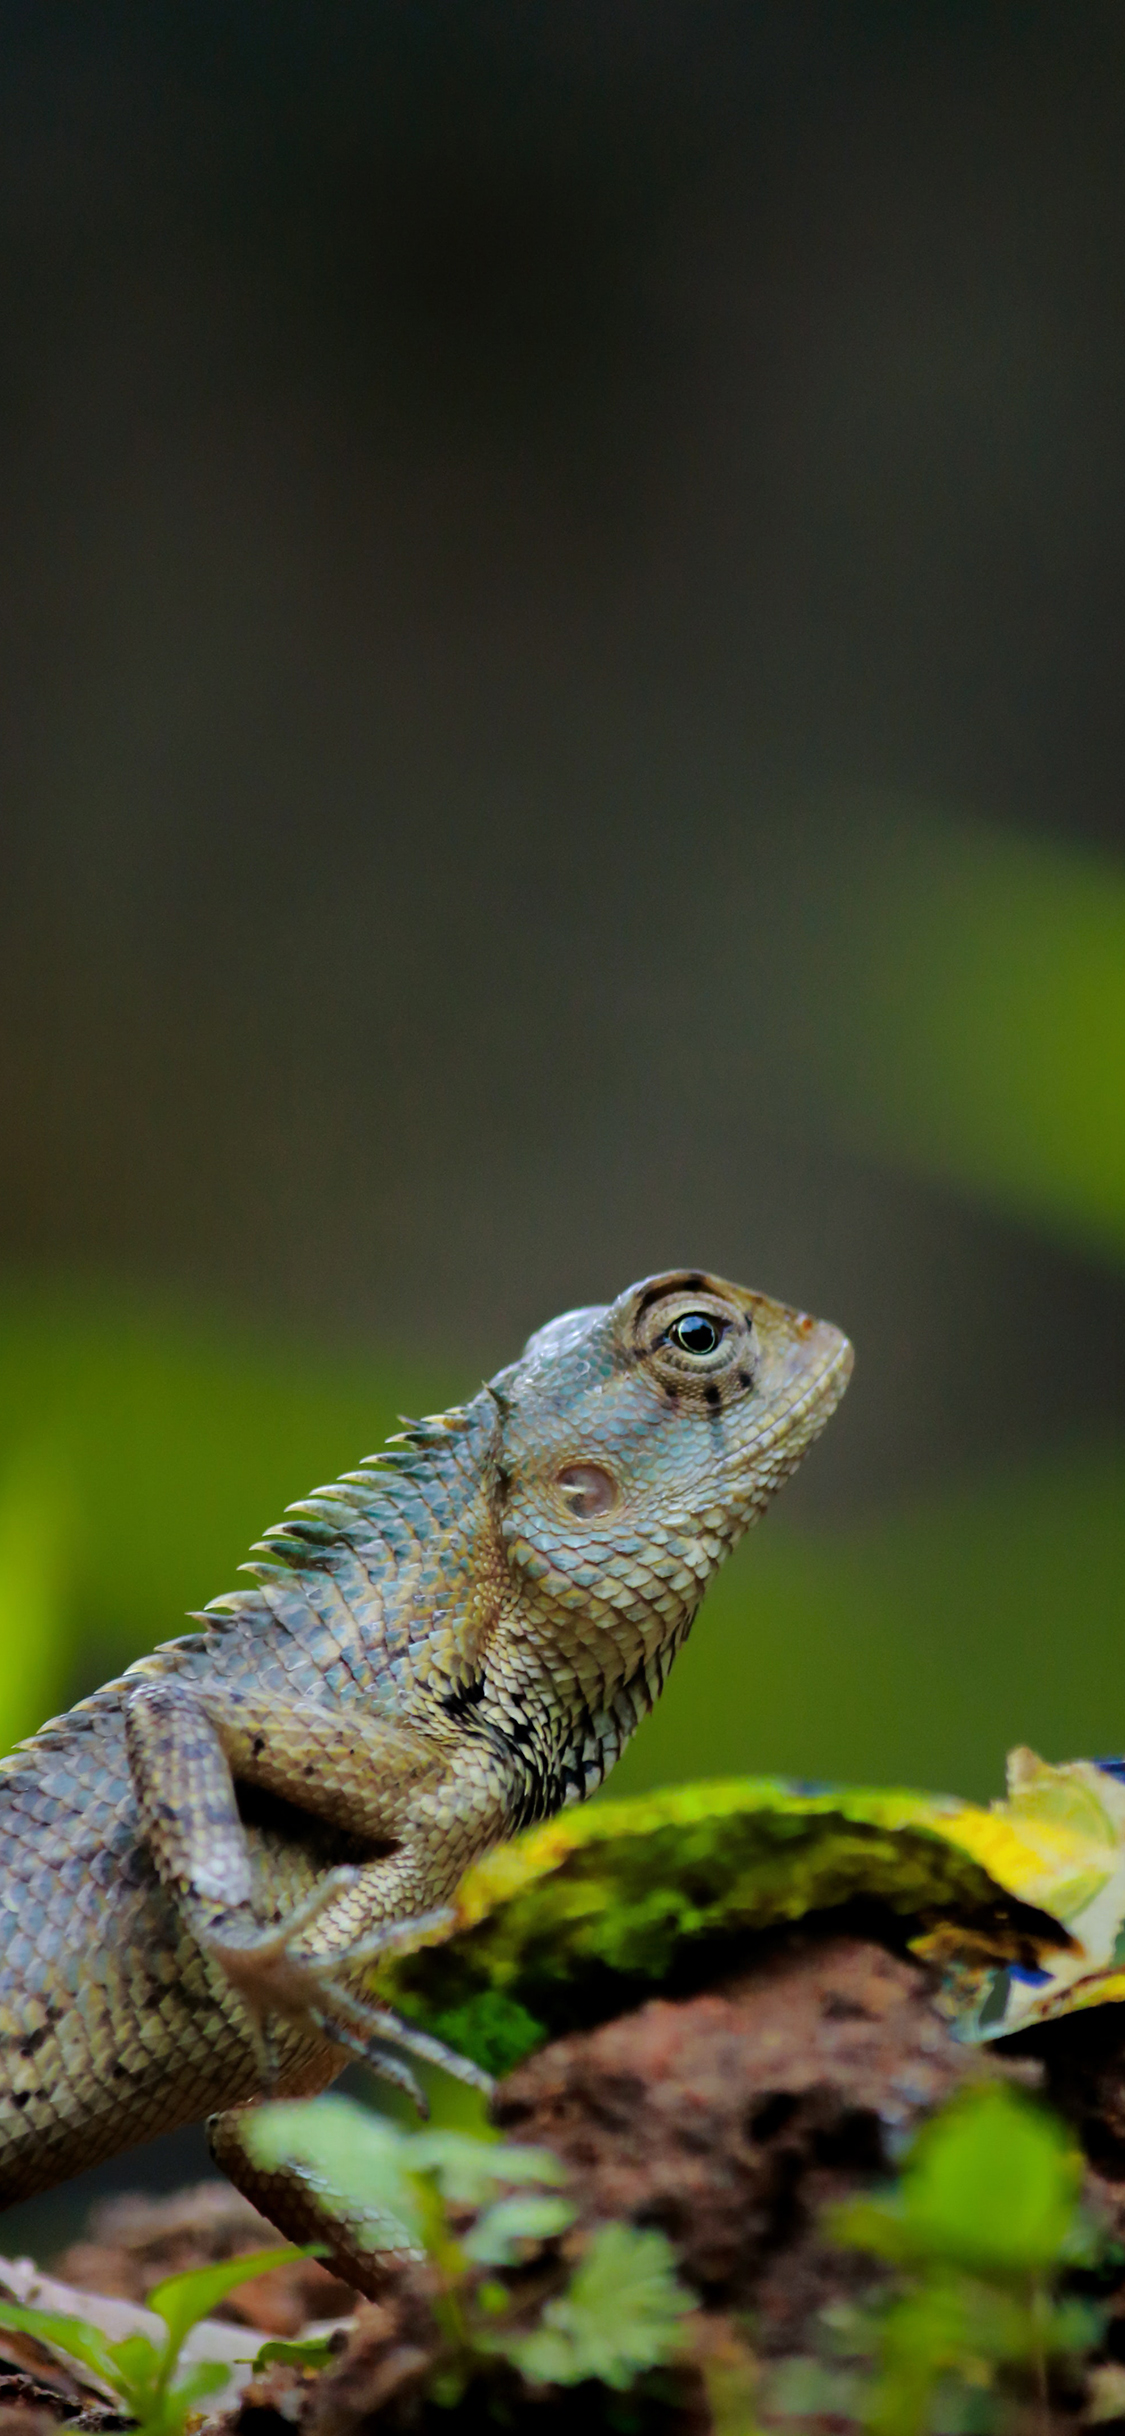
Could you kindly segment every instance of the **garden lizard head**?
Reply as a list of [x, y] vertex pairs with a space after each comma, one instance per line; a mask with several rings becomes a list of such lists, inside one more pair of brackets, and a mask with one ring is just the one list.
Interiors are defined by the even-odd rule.
[[[712, 1574], [817, 1438], [844, 1393], [852, 1365], [852, 1347], [837, 1327], [710, 1274], [686, 1270], [660, 1274], [628, 1289], [611, 1304], [569, 1312], [532, 1336], [519, 1361], [494, 1379], [493, 1510], [519, 1594], [505, 1633], [508, 1663], [499, 1665], [514, 1700], [533, 1645], [557, 1679], [562, 1709], [605, 1719], [611, 1744], [623, 1738], [637, 1718], [621, 1713], [620, 1692], [641, 1715], [656, 1696]], [[615, 1754], [598, 1730], [601, 1773]]]

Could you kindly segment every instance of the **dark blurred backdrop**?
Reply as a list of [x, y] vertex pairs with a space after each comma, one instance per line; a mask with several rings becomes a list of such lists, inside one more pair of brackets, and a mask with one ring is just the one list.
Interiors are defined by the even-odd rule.
[[[639, 1773], [742, 1764], [922, 1773], [995, 1786], [1005, 1739], [1125, 1736], [1113, 1661], [1122, 1615], [1125, 897], [1121, 873], [1125, 528], [1125, 18], [1118, 6], [686, 0], [299, 0], [6, 6], [0, 12], [0, 1253], [8, 1267], [2, 1435], [12, 1480], [8, 1611], [69, 1619], [12, 1723], [168, 1631], [283, 1499], [362, 1451], [402, 1392], [460, 1392], [554, 1311], [676, 1260], [704, 1263], [828, 1313], [858, 1341], [856, 1385], [761, 1558], [762, 1656], [747, 1572], [713, 1650], [743, 1650], [745, 1708], [697, 1675]], [[217, 1379], [243, 1326], [275, 1366], [220, 1428]], [[152, 1309], [151, 1332], [212, 1326], [207, 1351], [120, 1376]], [[315, 1427], [300, 1365], [349, 1366], [348, 1398]], [[166, 1545], [186, 1473], [181, 1568], [135, 1575], [137, 1534]]]

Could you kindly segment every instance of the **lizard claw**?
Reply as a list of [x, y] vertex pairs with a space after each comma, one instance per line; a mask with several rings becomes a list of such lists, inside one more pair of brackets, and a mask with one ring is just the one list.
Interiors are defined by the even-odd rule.
[[331, 2017], [318, 2009], [311, 2015], [324, 2034], [367, 2063], [378, 2074], [394, 2080], [400, 2076], [386, 2071], [386, 2051], [388, 2043], [425, 2062], [430, 2063], [490, 2098], [495, 2095], [495, 2079], [469, 2059], [389, 2009], [358, 1998], [341, 1985], [326, 1982], [323, 1995], [333, 2009]]
[[233, 1936], [212, 1930], [205, 1943], [247, 2008], [263, 2093], [269, 2094], [278, 2077], [278, 2052], [268, 2024], [279, 2014], [313, 2027], [325, 2038], [366, 2062], [379, 2076], [403, 2088], [425, 2116], [428, 2110], [420, 2085], [400, 2049], [443, 2070], [491, 2096], [496, 2086], [490, 2076], [469, 2060], [387, 2008], [352, 1991], [339, 1976], [448, 1926], [454, 1915], [449, 1906], [407, 1920], [382, 1924], [368, 1936], [327, 1956], [294, 1951], [294, 1942], [338, 1896], [349, 1891], [361, 1873], [345, 1866], [329, 1872], [316, 1889], [275, 1926]]
[[378, 2078], [404, 2091], [425, 2121], [429, 2118], [430, 2105], [422, 2086], [405, 2056], [397, 2054], [391, 2046], [372, 2037], [364, 2038], [355, 2030], [318, 2009], [309, 2016], [327, 2040], [361, 2060]]

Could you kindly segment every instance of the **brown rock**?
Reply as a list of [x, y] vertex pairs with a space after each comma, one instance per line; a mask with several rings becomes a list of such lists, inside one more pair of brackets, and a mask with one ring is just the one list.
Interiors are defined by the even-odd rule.
[[872, 2275], [871, 2263], [835, 2249], [816, 2228], [821, 2208], [892, 2167], [905, 2135], [967, 2075], [990, 2067], [954, 2041], [932, 2008], [928, 1978], [920, 1967], [860, 1938], [795, 1931], [775, 1941], [744, 1973], [679, 2002], [655, 1999], [634, 2014], [556, 2042], [509, 2076], [495, 2115], [506, 2132], [553, 2147], [572, 2167], [584, 2223], [618, 2216], [665, 2230], [685, 2273], [712, 2307], [755, 2306], [766, 2347], [786, 2345], [797, 2317]]

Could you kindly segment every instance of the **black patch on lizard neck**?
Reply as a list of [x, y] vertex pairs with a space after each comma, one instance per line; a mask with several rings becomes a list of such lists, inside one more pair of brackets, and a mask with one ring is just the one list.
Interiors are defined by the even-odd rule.
[[483, 1676], [453, 1687], [441, 1697], [439, 1705], [447, 1716], [453, 1719], [459, 1719], [481, 1702], [486, 1693], [486, 1683]]
[[[510, 1829], [513, 1833], [556, 1815], [573, 1799], [584, 1799], [604, 1781], [641, 1718], [651, 1710], [656, 1693], [640, 1668], [613, 1695], [597, 1724], [589, 1709], [579, 1709], [568, 1717], [566, 1742], [563, 1750], [544, 1751], [535, 1721], [520, 1712], [507, 1712], [499, 1726], [499, 1737], [517, 1766], [517, 1783], [511, 1798]], [[658, 1688], [675, 1652], [671, 1647], [657, 1658]], [[610, 1731], [611, 1719], [618, 1731]]]

